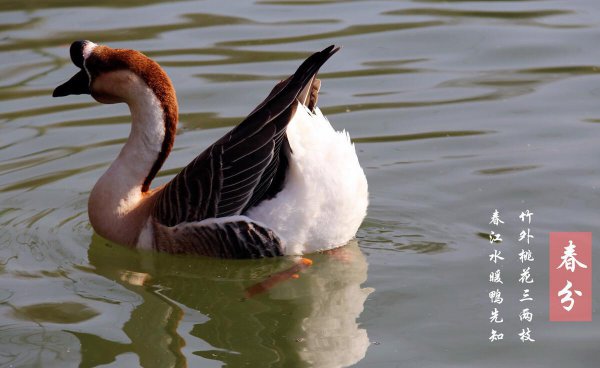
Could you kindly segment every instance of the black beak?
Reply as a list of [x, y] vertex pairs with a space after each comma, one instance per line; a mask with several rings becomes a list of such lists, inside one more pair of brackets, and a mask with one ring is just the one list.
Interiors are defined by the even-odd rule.
[[90, 81], [88, 75], [85, 70], [82, 69], [70, 79], [65, 83], [57, 87], [53, 92], [52, 97], [61, 97], [69, 95], [91, 94], [89, 86]]

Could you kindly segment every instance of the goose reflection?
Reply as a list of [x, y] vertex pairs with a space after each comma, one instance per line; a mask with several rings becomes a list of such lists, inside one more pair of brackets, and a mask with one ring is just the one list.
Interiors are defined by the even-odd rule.
[[113, 246], [95, 236], [89, 251], [89, 261], [95, 268], [95, 273], [111, 280], [140, 297], [138, 303], [108, 303], [103, 313], [116, 329], [120, 327], [127, 337], [119, 342], [109, 338], [75, 332], [82, 345], [82, 366], [92, 366], [123, 359], [134, 353], [143, 367], [214, 366], [236, 367], [241, 366], [264, 367], [294, 366], [299, 367], [346, 367], [359, 361], [365, 356], [369, 343], [367, 332], [357, 321], [364, 307], [364, 302], [373, 289], [360, 286], [367, 280], [367, 262], [355, 241], [330, 253], [311, 255], [312, 265], [292, 277], [280, 282], [263, 292], [249, 297], [244, 296], [248, 288], [293, 265], [293, 258], [282, 258], [246, 261], [221, 260], [153, 253], [140, 253], [118, 246]]

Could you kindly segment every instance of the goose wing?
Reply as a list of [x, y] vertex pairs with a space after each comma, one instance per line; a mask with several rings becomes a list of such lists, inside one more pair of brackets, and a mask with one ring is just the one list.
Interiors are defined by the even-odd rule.
[[236, 127], [208, 148], [180, 172], [174, 179], [161, 189], [154, 206], [153, 216], [161, 225], [172, 226], [187, 222], [194, 222], [209, 218], [227, 217], [241, 214], [262, 200], [276, 194], [281, 188], [287, 167], [287, 160], [289, 153], [289, 145], [285, 134], [287, 125], [294, 115], [298, 97], [313, 80], [320, 67], [339, 49], [332, 46], [312, 55], [302, 63], [294, 75], [276, 85], [270, 95], [245, 119]]
[[155, 242], [153, 246], [155, 250], [177, 254], [194, 254], [222, 258], [259, 258], [280, 256], [284, 254], [280, 239], [273, 231], [264, 227], [245, 216], [232, 216], [225, 218], [211, 218], [196, 222], [188, 222], [169, 227], [154, 223]]

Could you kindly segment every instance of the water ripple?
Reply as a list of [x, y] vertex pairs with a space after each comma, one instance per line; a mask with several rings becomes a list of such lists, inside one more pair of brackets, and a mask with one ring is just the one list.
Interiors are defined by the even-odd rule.
[[286, 37], [274, 38], [248, 39], [244, 40], [220, 42], [218, 46], [249, 46], [264, 45], [287, 44], [312, 40], [333, 39], [343, 37], [349, 37], [361, 35], [365, 35], [374, 33], [391, 32], [421, 28], [441, 26], [446, 23], [441, 21], [428, 21], [430, 22], [390, 23], [355, 25], [344, 28], [340, 30], [307, 35]]
[[352, 141], [355, 143], [379, 143], [386, 142], [405, 141], [438, 138], [460, 137], [487, 134], [492, 133], [487, 131], [438, 131], [434, 132], [420, 133], [415, 134], [393, 135], [377, 136], [353, 138]]

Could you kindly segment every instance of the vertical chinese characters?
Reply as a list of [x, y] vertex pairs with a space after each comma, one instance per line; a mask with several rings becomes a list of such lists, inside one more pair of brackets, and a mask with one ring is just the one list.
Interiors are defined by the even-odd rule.
[[[535, 237], [531, 233], [530, 227], [534, 213], [528, 209], [520, 213], [519, 218], [522, 223], [527, 223], [527, 229], [522, 229], [519, 235], [518, 242], [526, 241], [527, 249], [522, 247], [517, 257], [523, 266], [533, 263], [534, 259], [532, 250], [529, 248], [530, 244]], [[530, 289], [528, 288], [524, 288], [522, 297], [519, 300], [520, 303], [525, 303], [519, 314], [519, 321], [522, 323], [531, 323], [533, 319], [533, 314], [530, 309], [533, 298], [529, 295]], [[528, 286], [535, 283], [532, 274], [531, 266], [527, 265], [527, 267], [523, 268], [518, 281], [524, 286]], [[520, 333], [518, 334], [519, 338], [523, 343], [536, 341], [532, 337], [532, 331], [529, 326], [525, 328], [522, 328]]]
[[[504, 300], [500, 289], [496, 288], [495, 290], [491, 290], [488, 295], [490, 299], [491, 304], [501, 305]], [[495, 263], [493, 264], [500, 267], [499, 263], [505, 259], [502, 255], [502, 251], [494, 248], [492, 253], [489, 256], [489, 261]], [[491, 271], [489, 277], [489, 282], [496, 285], [503, 284], [501, 277], [501, 271], [499, 267], [496, 271]], [[500, 312], [496, 306], [490, 313], [490, 324], [500, 324], [505, 320], [500, 316]], [[499, 226], [505, 222], [501, 220], [499, 211], [495, 209], [491, 217], [489, 224], [496, 227], [501, 227]], [[503, 241], [500, 233], [494, 231], [490, 231], [489, 238], [489, 243], [495, 246], [499, 244]], [[503, 340], [504, 334], [493, 329], [492, 327], [489, 341], [492, 342]]]

